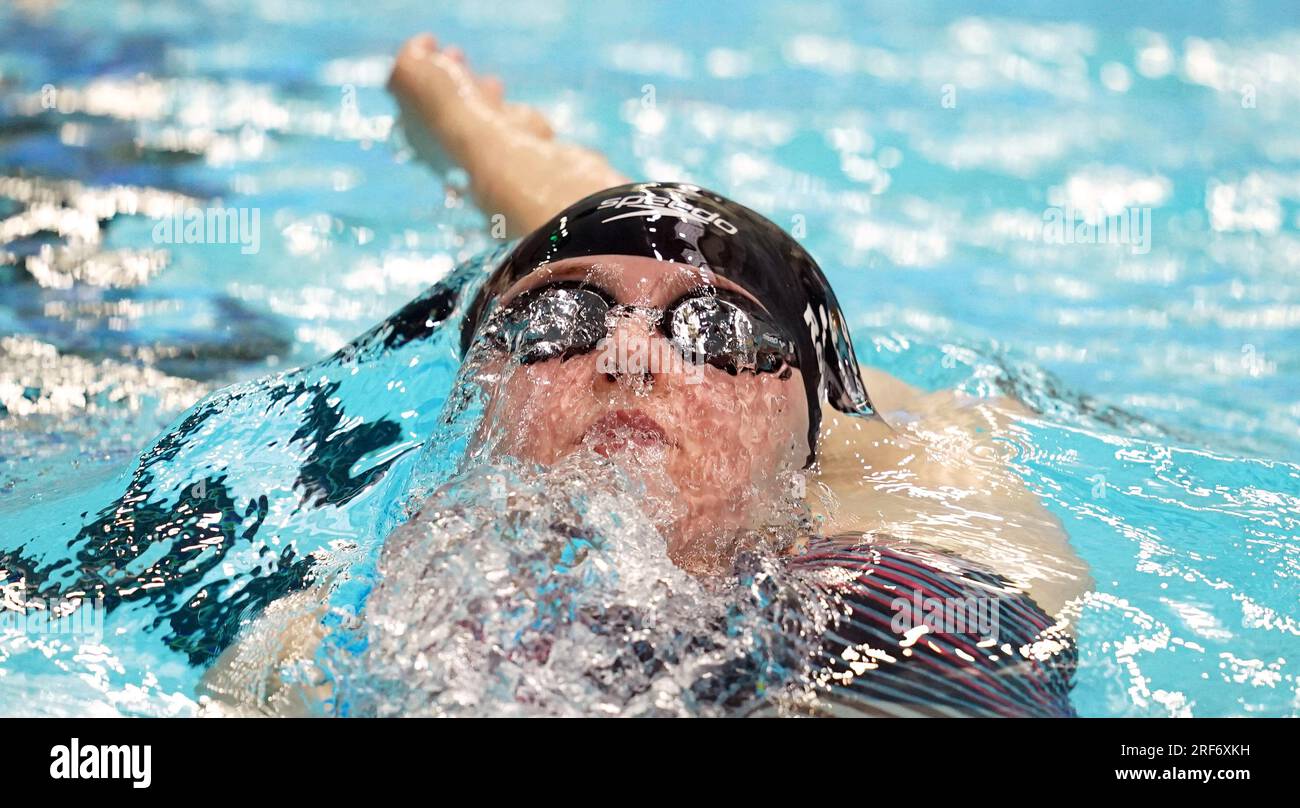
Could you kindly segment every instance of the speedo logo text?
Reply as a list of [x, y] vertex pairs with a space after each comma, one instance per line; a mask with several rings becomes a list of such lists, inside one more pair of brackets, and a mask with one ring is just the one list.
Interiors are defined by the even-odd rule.
[[627, 218], [640, 217], [666, 216], [695, 221], [711, 226], [728, 235], [735, 235], [738, 231], [735, 226], [717, 213], [696, 207], [681, 199], [644, 192], [626, 196], [609, 198], [601, 202], [596, 210], [615, 210], [630, 208], [626, 212], [604, 219], [603, 223]]

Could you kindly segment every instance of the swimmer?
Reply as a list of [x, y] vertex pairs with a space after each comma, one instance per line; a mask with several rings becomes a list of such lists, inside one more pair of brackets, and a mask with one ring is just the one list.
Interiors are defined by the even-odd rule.
[[[518, 243], [464, 308], [460, 348], [485, 380], [484, 415], [468, 454], [508, 457], [546, 467], [582, 450], [602, 455], [677, 505], [661, 526], [668, 556], [682, 569], [701, 577], [726, 575], [739, 554], [761, 540], [774, 506], [804, 492], [808, 531], [779, 547], [793, 567], [822, 582], [843, 606], [844, 619], [826, 637], [818, 664], [837, 692], [816, 714], [913, 715], [1071, 715], [1068, 692], [1074, 656], [1062, 610], [1092, 584], [1060, 526], [1002, 460], [1025, 408], [1005, 399], [967, 399], [952, 393], [927, 394], [857, 361], [844, 312], [814, 259], [793, 239], [759, 214], [714, 192], [677, 182], [631, 182], [596, 152], [558, 140], [540, 112], [505, 100], [501, 81], [471, 72], [464, 55], [424, 34], [401, 48], [390, 81], [411, 146], [434, 166], [450, 161], [465, 171], [475, 203], [489, 216], [500, 214]], [[303, 592], [277, 603], [209, 672], [206, 691], [219, 703], [248, 688], [237, 680], [240, 656], [274, 645], [283, 659], [302, 658], [319, 635], [320, 602]], [[970, 631], [899, 630], [889, 604], [901, 593], [916, 601], [998, 598], [1002, 610], [997, 643]], [[279, 712], [313, 698], [262, 695], [261, 709], [274, 702]]]

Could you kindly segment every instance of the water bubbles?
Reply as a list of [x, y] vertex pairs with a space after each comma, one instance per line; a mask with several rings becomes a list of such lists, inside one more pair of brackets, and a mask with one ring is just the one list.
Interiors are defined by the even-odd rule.
[[423, 503], [418, 514], [387, 540], [379, 564], [379, 579], [364, 611], [364, 652], [336, 656], [341, 710], [352, 715], [714, 715], [750, 709], [792, 683], [808, 664], [814, 617], [799, 617], [782, 606], [799, 593], [799, 586], [763, 553], [741, 555], [738, 577], [699, 580], [686, 574], [668, 558], [663, 537], [637, 500], [595, 456], [583, 454], [544, 472], [503, 465], [484, 465], [464, 473]]

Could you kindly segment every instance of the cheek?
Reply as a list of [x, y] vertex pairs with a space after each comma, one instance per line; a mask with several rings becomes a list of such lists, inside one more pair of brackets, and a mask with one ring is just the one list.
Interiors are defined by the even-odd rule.
[[644, 398], [594, 380], [595, 369], [592, 363], [576, 359], [565, 362], [548, 362], [524, 366], [505, 361], [487, 370], [501, 374], [492, 386], [477, 437], [479, 445], [496, 455], [504, 454], [545, 465], [553, 464], [580, 444], [584, 427], [601, 413], [617, 406], [643, 407], [670, 430], [679, 447], [669, 455], [667, 471], [677, 486], [704, 512], [743, 508], [752, 491], [782, 478], [782, 473], [801, 468], [807, 455], [807, 409], [801, 377], [796, 373], [784, 381], [772, 374], [732, 376], [709, 366], [699, 378], [688, 374], [668, 374], [657, 378], [652, 392]]
[[676, 476], [695, 487], [708, 489], [725, 496], [736, 496], [745, 489], [757, 486], [802, 466], [807, 454], [807, 408], [801, 380], [796, 375], [784, 381], [771, 374], [729, 376], [724, 372], [708, 367], [703, 382], [695, 385], [681, 385], [673, 394], [679, 399], [683, 428], [681, 463]]
[[584, 421], [581, 414], [590, 409], [592, 400], [590, 370], [578, 361], [560, 362], [552, 361], [530, 365], [518, 365], [512, 362], [501, 362], [500, 380], [491, 386], [483, 420], [478, 433], [479, 445], [491, 445], [493, 452], [545, 464], [551, 464], [570, 449], [580, 436], [578, 430]]

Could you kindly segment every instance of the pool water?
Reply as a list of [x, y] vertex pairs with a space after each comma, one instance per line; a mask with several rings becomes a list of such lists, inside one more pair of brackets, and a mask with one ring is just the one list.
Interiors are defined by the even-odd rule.
[[[95, 636], [0, 624], [0, 714], [192, 715], [201, 671], [264, 604], [301, 585], [312, 563], [348, 571], [340, 599], [361, 602], [380, 542], [403, 517], [406, 492], [425, 476], [449, 473], [459, 448], [437, 423], [458, 365], [450, 338], [409, 342], [400, 317], [369, 331], [419, 296], [418, 321], [441, 309], [436, 284], [479, 267], [471, 259], [502, 246], [463, 196], [412, 159], [394, 132], [394, 105], [382, 88], [394, 52], [407, 35], [429, 29], [505, 80], [509, 97], [541, 106], [562, 135], [602, 149], [627, 175], [715, 186], [788, 227], [819, 259], [850, 316], [859, 358], [922, 388], [1016, 397], [1036, 411], [1011, 445], [1014, 469], [1060, 519], [1097, 582], [1076, 616], [1080, 663], [1071, 699], [1081, 716], [1296, 715], [1300, 709], [1300, 245], [1300, 13], [1286, 3], [1184, 3], [1175, 16], [1132, 6], [1091, 10], [1052, 2], [883, 9], [832, 3], [515, 4], [507, 15], [473, 2], [428, 4], [215, 0], [179, 4], [26, 1], [0, 9], [0, 547], [6, 602], [97, 588], [113, 593]], [[200, 244], [159, 228], [173, 204], [221, 205], [243, 211], [242, 240]]]

